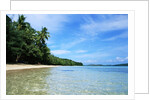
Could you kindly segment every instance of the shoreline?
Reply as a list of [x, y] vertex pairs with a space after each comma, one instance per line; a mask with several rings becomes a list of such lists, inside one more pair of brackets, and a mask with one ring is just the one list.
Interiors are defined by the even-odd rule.
[[38, 65], [34, 64], [6, 64], [6, 71], [15, 70], [21, 70], [28, 69], [41, 68], [48, 68], [55, 67], [59, 67], [62, 65], [40, 65], [36, 64]]

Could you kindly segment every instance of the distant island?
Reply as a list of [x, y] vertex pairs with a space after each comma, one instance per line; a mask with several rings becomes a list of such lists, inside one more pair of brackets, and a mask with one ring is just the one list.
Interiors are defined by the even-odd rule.
[[112, 65], [110, 64], [106, 65], [100, 64], [90, 64], [85, 66], [128, 66], [128, 63], [123, 63], [125, 64], [116, 64]]

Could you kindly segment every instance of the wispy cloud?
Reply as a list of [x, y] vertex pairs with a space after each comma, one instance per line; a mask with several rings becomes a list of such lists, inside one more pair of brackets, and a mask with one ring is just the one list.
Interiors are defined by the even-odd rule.
[[51, 45], [47, 47], [51, 48], [56, 48], [58, 46], [54, 45]]
[[123, 62], [128, 61], [128, 57], [116, 57], [115, 59], [111, 59], [106, 61], [107, 62], [112, 63], [121, 62], [119, 63]]
[[35, 28], [39, 28], [39, 29], [43, 26], [48, 28], [48, 30], [52, 33], [56, 33], [58, 31], [62, 30], [64, 26], [64, 23], [67, 22], [68, 22], [69, 18], [66, 16], [62, 14], [63, 15], [48, 14], [32, 14], [32, 16], [30, 15], [24, 15], [27, 16], [27, 21], [29, 21], [33, 27], [34, 25]]
[[50, 52], [55, 55], [67, 54], [71, 52], [72, 51], [64, 50], [54, 50]]
[[84, 53], [88, 51], [85, 50], [77, 50], [76, 53]]
[[[41, 30], [42, 27], [46, 27], [49, 29], [47, 30], [51, 32], [49, 33], [55, 33], [63, 29], [64, 29], [64, 24], [69, 21], [69, 17], [63, 14], [59, 15], [60, 14], [56, 15], [58, 14], [31, 14], [33, 15], [29, 14], [24, 14], [26, 18], [26, 21], [29, 22], [30, 22], [31, 26], [37, 30]], [[18, 17], [18, 14], [9, 14], [10, 17], [13, 18], [13, 21], [17, 21]]]
[[75, 57], [80, 58], [96, 58], [97, 59], [98, 58], [105, 57], [109, 56], [109, 54], [96, 52], [97, 53], [91, 53], [83, 54], [75, 56]]
[[80, 43], [85, 41], [87, 39], [83, 38], [78, 39], [77, 41], [77, 39], [69, 43], [65, 43], [64, 45], [64, 42], [61, 46], [61, 48], [66, 49], [72, 48], [74, 46]]
[[56, 43], [55, 42], [51, 40], [46, 40], [46, 43], [49, 45]]
[[120, 62], [122, 62], [128, 60], [128, 57], [123, 58], [119, 57], [116, 57], [116, 60]]
[[122, 38], [128, 38], [128, 32], [125, 32], [119, 35], [115, 36], [102, 40], [103, 41], [111, 41]]
[[91, 64], [98, 63], [100, 61], [98, 60], [83, 60], [85, 61], [81, 61], [86, 64]]
[[128, 28], [128, 21], [127, 17], [121, 16], [113, 17], [109, 19], [105, 20], [97, 21], [96, 19], [96, 21], [91, 17], [87, 16], [89, 17], [86, 17], [84, 18], [85, 22], [84, 24], [81, 24], [80, 28], [85, 32], [90, 35], [93, 35], [94, 36], [100, 33], [108, 31], [117, 30]]

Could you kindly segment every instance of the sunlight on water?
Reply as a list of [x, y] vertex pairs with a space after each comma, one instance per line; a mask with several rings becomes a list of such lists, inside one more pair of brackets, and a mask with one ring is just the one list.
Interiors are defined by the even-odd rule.
[[128, 93], [128, 67], [126, 66], [65, 66], [63, 67], [48, 68], [34, 69], [27, 70], [11, 71], [7, 71], [6, 84], [6, 94], [9, 95], [127, 95]]

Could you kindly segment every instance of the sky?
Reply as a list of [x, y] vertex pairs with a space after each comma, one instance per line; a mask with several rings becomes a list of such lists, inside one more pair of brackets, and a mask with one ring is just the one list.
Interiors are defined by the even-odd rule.
[[[48, 32], [50, 32], [50, 37], [46, 42], [51, 51], [51, 53], [58, 57], [71, 59], [72, 60], [81, 62], [86, 65], [87, 64], [114, 64], [127, 63], [128, 61], [128, 15], [126, 14], [24, 14], [26, 18], [26, 21], [30, 23], [33, 28], [39, 31], [44, 27], [48, 27]], [[17, 14], [9, 15], [15, 22], [18, 18]]]

